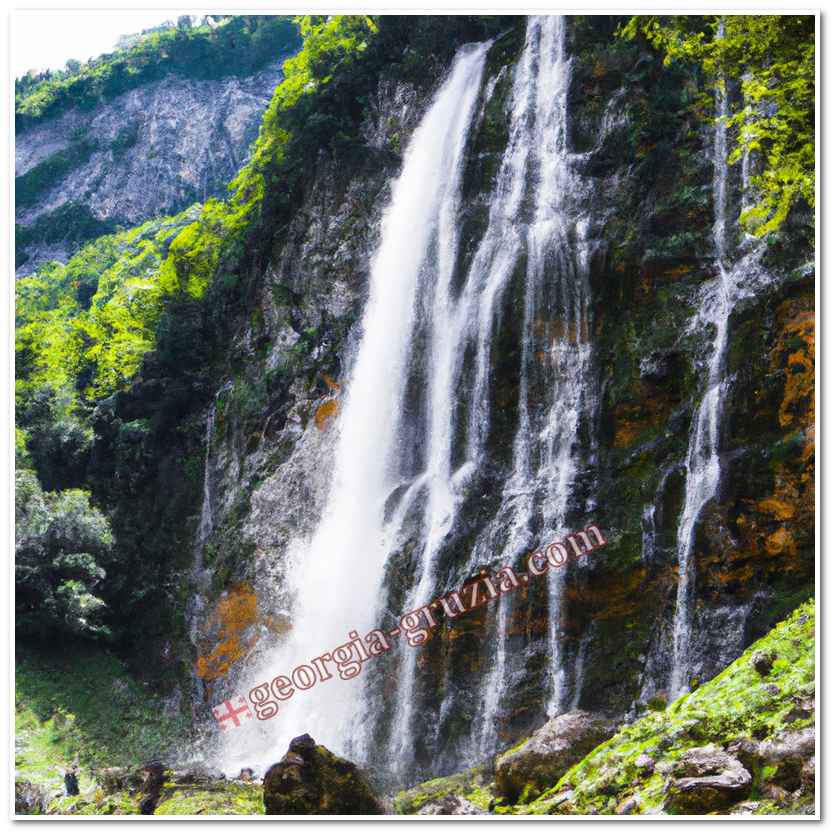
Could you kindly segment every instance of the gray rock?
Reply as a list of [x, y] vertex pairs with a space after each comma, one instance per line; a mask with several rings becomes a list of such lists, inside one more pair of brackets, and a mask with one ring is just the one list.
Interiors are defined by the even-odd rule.
[[635, 761], [635, 765], [644, 775], [649, 776], [654, 772], [655, 766], [655, 761], [648, 754], [641, 754]]
[[624, 801], [617, 807], [615, 813], [619, 815], [627, 815], [635, 813], [640, 804], [640, 799], [635, 795]]
[[755, 652], [751, 658], [751, 663], [758, 674], [764, 677], [769, 674], [776, 657], [775, 654], [768, 652]]
[[752, 781], [751, 775], [738, 760], [720, 748], [711, 745], [689, 749], [674, 765], [673, 774], [667, 784], [666, 808], [670, 813], [685, 814], [705, 814], [728, 807], [749, 795]]
[[[15, 815], [38, 815], [46, 813], [50, 800], [50, 794], [43, 786], [24, 780], [15, 780]], [[57, 796], [63, 796], [60, 792]]]
[[553, 786], [567, 770], [595, 747], [613, 735], [615, 728], [614, 723], [604, 718], [581, 711], [574, 711], [553, 718], [534, 733], [525, 744], [498, 757], [495, 769], [495, 792], [511, 802], [517, 801], [523, 793], [526, 800], [533, 799], [546, 789]]
[[[245, 160], [250, 145], [257, 133], [261, 116], [281, 78], [280, 64], [273, 63], [252, 76], [207, 80], [189, 79], [172, 75], [128, 91], [88, 112], [74, 108], [18, 134], [15, 144], [15, 176], [20, 176], [81, 141], [92, 144], [92, 152], [28, 205], [16, 208], [15, 222], [25, 226], [70, 203], [87, 208], [94, 218], [130, 227], [155, 216], [176, 213], [191, 204], [221, 193]], [[30, 258], [17, 273], [28, 274], [48, 258], [67, 259], [81, 243], [68, 243], [58, 249], [34, 244], [25, 250]]]
[[487, 813], [463, 797], [455, 794], [450, 794], [429, 802], [422, 806], [418, 813], [422, 815], [483, 815]]
[[815, 757], [811, 755], [811, 758], [804, 762], [801, 771], [801, 781], [803, 788], [813, 790], [815, 785]]

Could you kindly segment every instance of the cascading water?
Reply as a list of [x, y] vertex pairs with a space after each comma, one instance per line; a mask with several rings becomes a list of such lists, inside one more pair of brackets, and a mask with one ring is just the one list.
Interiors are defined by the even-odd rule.
[[[584, 234], [587, 226], [571, 215], [568, 202], [583, 192], [582, 184], [572, 169], [567, 148], [567, 104], [570, 68], [565, 49], [565, 20], [560, 17], [543, 17], [530, 20], [525, 49], [533, 68], [534, 121], [523, 141], [534, 149], [531, 163], [533, 202], [531, 219], [526, 228], [526, 265], [518, 428], [514, 441], [512, 473], [506, 484], [495, 526], [510, 528], [502, 559], [506, 563], [523, 551], [530, 551], [536, 534], [539, 543], [552, 540], [565, 529], [566, 514], [578, 463], [577, 430], [587, 404], [589, 383], [588, 298]], [[549, 714], [560, 712], [565, 705], [566, 678], [559, 631], [563, 570], [553, 570], [549, 578], [549, 648], [547, 706]], [[486, 679], [480, 718], [479, 752], [484, 755], [496, 746], [495, 726], [502, 699], [506, 691], [505, 624], [495, 632], [495, 661]]]
[[[400, 176], [393, 185], [391, 202], [383, 217], [380, 246], [373, 257], [369, 298], [362, 323], [362, 336], [346, 388], [346, 397], [339, 423], [334, 476], [323, 517], [311, 540], [293, 540], [289, 573], [294, 595], [294, 623], [284, 642], [252, 667], [240, 684], [258, 685], [343, 643], [352, 629], [363, 633], [372, 628], [391, 540], [384, 524], [385, 501], [400, 483], [397, 452], [401, 439], [408, 361], [414, 338], [421, 281], [432, 280], [438, 299], [446, 295], [455, 242], [454, 224], [466, 138], [479, 94], [488, 44], [479, 44], [461, 49], [450, 72], [411, 139]], [[333, 678], [283, 704], [275, 719], [249, 730], [229, 733], [220, 752], [223, 768], [231, 770], [251, 761], [267, 759], [299, 732], [307, 732], [336, 752], [347, 753], [355, 747], [358, 682]], [[442, 435], [441, 412], [432, 411], [428, 473], [430, 530], [435, 540], [448, 522], [446, 436]], [[448, 383], [443, 344], [435, 344], [432, 355], [437, 365], [436, 387]]]
[[723, 367], [729, 317], [732, 306], [732, 271], [726, 267], [727, 133], [728, 99], [722, 82], [716, 84], [716, 122], [714, 132], [714, 220], [713, 233], [718, 274], [715, 284], [707, 294], [704, 305], [694, 319], [693, 327], [715, 325], [716, 333], [707, 364], [706, 387], [695, 415], [685, 463], [686, 473], [685, 497], [677, 537], [678, 563], [678, 585], [673, 630], [673, 660], [669, 688], [670, 699], [674, 699], [685, 691], [688, 681], [694, 583], [694, 563], [693, 552], [695, 526], [703, 506], [717, 495], [720, 477], [719, 445], [721, 408], [723, 397]]
[[[580, 192], [580, 184], [570, 167], [566, 144], [569, 65], [565, 53], [565, 21], [557, 16], [529, 18], [525, 44], [515, 68], [512, 86], [508, 140], [492, 192], [487, 223], [455, 303], [440, 278], [430, 325], [431, 350], [428, 397], [430, 415], [426, 472], [415, 480], [410, 489], [428, 489], [419, 541], [420, 555], [415, 584], [406, 599], [405, 609], [418, 608], [440, 593], [433, 563], [451, 528], [464, 486], [480, 469], [490, 420], [489, 401], [495, 311], [523, 253], [526, 257], [518, 408], [512, 470], [505, 483], [499, 510], [472, 546], [467, 569], [470, 574], [478, 562], [508, 562], [531, 547], [535, 533], [542, 536], [562, 531], [576, 468], [577, 430], [585, 400], [588, 368], [586, 259], [578, 251], [585, 228], [566, 213], [566, 201]], [[509, 599], [504, 597], [493, 617], [494, 647], [490, 670], [483, 684], [471, 755], [480, 758], [495, 747], [495, 725], [504, 692], [507, 662], [506, 645]], [[415, 651], [407, 649], [401, 659], [390, 754], [399, 770], [406, 769], [413, 755], [417, 668]], [[455, 392], [462, 386], [460, 357], [472, 346], [474, 357], [464, 462], [451, 474], [451, 444], [457, 406]], [[563, 704], [564, 673], [559, 644], [560, 588], [562, 575], [551, 577], [549, 600], [551, 624], [550, 650], [549, 709], [558, 711]], [[449, 276], [453, 263], [449, 256], [438, 274]], [[452, 702], [445, 701], [442, 713], [452, 712]]]
[[722, 410], [729, 383], [725, 368], [730, 316], [738, 300], [753, 294], [769, 276], [759, 265], [761, 249], [751, 243], [749, 252], [734, 263], [729, 262], [728, 229], [728, 135], [729, 99], [723, 80], [716, 83], [716, 120], [714, 132], [714, 218], [713, 235], [716, 258], [717, 277], [704, 290], [700, 309], [691, 322], [691, 332], [713, 327], [716, 332], [706, 362], [705, 389], [695, 414], [685, 462], [686, 474], [685, 497], [677, 534], [678, 568], [678, 584], [673, 626], [673, 650], [669, 689], [670, 700], [675, 699], [687, 689], [690, 675], [691, 644], [694, 621], [695, 564], [694, 553], [696, 524], [704, 506], [718, 495], [721, 477], [720, 455]]

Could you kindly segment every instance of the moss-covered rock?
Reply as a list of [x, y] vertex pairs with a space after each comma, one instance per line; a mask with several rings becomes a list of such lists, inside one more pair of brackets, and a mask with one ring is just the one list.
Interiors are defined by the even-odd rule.
[[265, 813], [279, 815], [370, 815], [385, 813], [382, 804], [359, 769], [352, 763], [335, 755], [322, 745], [317, 745], [308, 733], [291, 740], [288, 751], [280, 762], [271, 766], [264, 777], [263, 790]]
[[430, 811], [431, 807], [447, 805], [446, 801], [451, 798], [468, 803], [479, 812], [488, 812], [494, 800], [493, 783], [489, 781], [481, 768], [473, 768], [456, 774], [427, 781], [396, 795], [393, 801], [393, 811], [397, 814], [417, 814]]
[[159, 802], [155, 810], [154, 815], [250, 815], [265, 814], [262, 785], [254, 782], [226, 781], [217, 781], [193, 785], [169, 783], [163, 787]]
[[528, 802], [538, 796], [576, 762], [614, 733], [614, 724], [603, 718], [580, 711], [574, 711], [553, 718], [516, 747], [497, 757], [495, 768], [495, 791], [501, 797], [511, 802]]

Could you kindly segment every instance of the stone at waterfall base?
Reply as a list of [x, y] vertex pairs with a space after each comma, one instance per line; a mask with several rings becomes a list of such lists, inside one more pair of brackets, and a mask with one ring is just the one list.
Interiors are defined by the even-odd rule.
[[600, 716], [577, 710], [553, 718], [533, 733], [527, 741], [499, 756], [496, 761], [495, 772], [495, 792], [510, 802], [526, 802], [532, 800], [554, 785], [565, 772], [594, 748], [613, 736], [616, 724]]
[[266, 813], [270, 815], [375, 815], [384, 813], [383, 805], [360, 770], [351, 762], [335, 755], [322, 745], [318, 745], [307, 733], [292, 740], [283, 759], [269, 768], [263, 780], [263, 797]]

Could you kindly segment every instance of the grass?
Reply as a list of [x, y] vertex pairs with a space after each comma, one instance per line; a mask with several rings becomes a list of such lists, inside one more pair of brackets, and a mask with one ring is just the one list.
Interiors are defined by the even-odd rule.
[[92, 784], [90, 768], [140, 764], [163, 755], [170, 748], [181, 744], [186, 735], [186, 720], [181, 716], [164, 715], [163, 702], [129, 676], [123, 664], [115, 657], [99, 649], [74, 647], [63, 652], [46, 652], [23, 648], [16, 653], [16, 778], [57, 789], [63, 786], [63, 769], [77, 758], [81, 766], [79, 781], [82, 790]]

